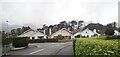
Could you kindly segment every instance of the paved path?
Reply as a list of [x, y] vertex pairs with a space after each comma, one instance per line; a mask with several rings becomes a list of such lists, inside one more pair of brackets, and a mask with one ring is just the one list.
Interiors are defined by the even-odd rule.
[[[18, 56], [22, 55], [22, 57], [25, 55], [33, 55], [34, 56], [35, 55], [37, 56], [40, 55], [38, 56], [42, 55], [42, 56], [43, 57], [43, 55], [47, 55], [50, 56], [54, 57], [58, 57], [59, 56], [55, 56], [56, 55], [62, 55], [59, 57], [64, 56], [67, 55], [71, 55], [72, 56], [73, 55], [72, 42], [66, 42], [64, 43], [34, 43], [29, 45], [29, 48], [28, 48], [21, 50], [16, 51], [12, 51], [10, 56], [4, 56], [6, 57], [10, 57], [11, 55], [20, 55]], [[51, 55], [55, 55], [53, 56]], [[12, 56], [12, 57], [13, 57], [14, 56]]]

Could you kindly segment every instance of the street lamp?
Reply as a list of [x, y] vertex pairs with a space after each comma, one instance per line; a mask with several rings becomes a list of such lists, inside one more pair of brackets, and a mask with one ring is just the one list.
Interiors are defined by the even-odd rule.
[[6, 29], [7, 36], [9, 39], [8, 30], [8, 20], [6, 21], [7, 25], [7, 31]]

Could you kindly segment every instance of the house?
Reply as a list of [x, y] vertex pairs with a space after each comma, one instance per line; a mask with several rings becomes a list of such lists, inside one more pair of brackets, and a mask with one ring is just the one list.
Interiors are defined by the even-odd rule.
[[61, 35], [66, 39], [72, 39], [72, 35], [73, 36], [71, 32], [65, 28], [63, 28], [59, 30], [51, 35], [50, 34], [50, 38], [55, 38], [59, 35]]
[[29, 37], [31, 39], [46, 39], [46, 35], [38, 31], [37, 31], [30, 29], [26, 31], [22, 34], [17, 37]]
[[38, 31], [36, 31], [32, 36], [31, 34], [30, 39], [46, 39], [46, 35]]
[[120, 35], [120, 32], [116, 30], [114, 30], [114, 35]]
[[82, 31], [75, 34], [74, 34], [73, 38], [77, 37], [75, 36], [85, 37], [89, 37], [96, 36], [100, 36], [100, 34], [96, 32], [96, 29], [93, 30], [93, 31], [87, 28], [83, 30]]

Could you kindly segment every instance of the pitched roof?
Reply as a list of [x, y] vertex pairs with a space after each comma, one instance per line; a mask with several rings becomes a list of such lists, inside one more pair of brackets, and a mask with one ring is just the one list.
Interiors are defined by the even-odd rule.
[[52, 35], [58, 32], [59, 31], [64, 30], [70, 33], [71, 34], [72, 34], [71, 31], [67, 30], [69, 29], [63, 28], [61, 29], [56, 32], [52, 34], [50, 35]]
[[[20, 35], [18, 37], [30, 36], [34, 35], [39, 32], [40, 33], [44, 35], [46, 35], [40, 32], [41, 31], [36, 31], [32, 29], [30, 29], [24, 32]], [[26, 33], [31, 32], [29, 31], [34, 31], [32, 32], [31, 33], [26, 35]]]

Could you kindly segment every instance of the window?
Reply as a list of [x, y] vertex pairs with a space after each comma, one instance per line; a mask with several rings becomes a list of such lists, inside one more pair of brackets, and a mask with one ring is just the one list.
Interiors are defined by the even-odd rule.
[[69, 36], [69, 39], [71, 39], [71, 36]]
[[38, 36], [39, 39], [45, 38], [42, 36]]
[[86, 31], [86, 33], [87, 33], [87, 32]]
[[32, 37], [32, 39], [35, 39], [35, 37]]

